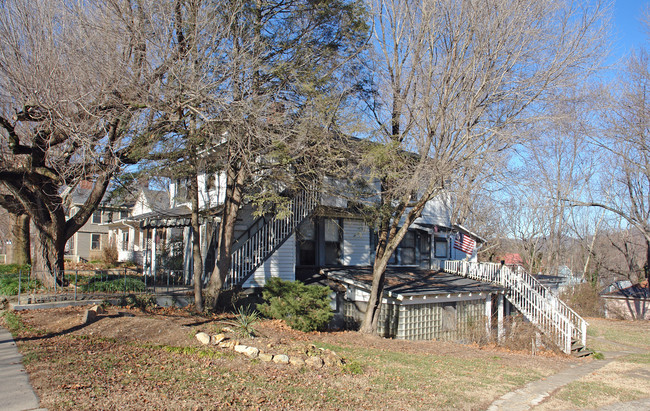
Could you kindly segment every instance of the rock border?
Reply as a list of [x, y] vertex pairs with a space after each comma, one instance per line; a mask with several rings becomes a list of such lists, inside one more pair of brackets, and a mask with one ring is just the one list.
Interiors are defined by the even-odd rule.
[[194, 336], [202, 345], [213, 345], [223, 349], [229, 349], [241, 354], [251, 359], [257, 359], [266, 362], [273, 362], [277, 364], [288, 364], [299, 367], [306, 366], [315, 369], [319, 369], [325, 367], [344, 366], [344, 360], [335, 352], [328, 349], [318, 348], [312, 344], [307, 348], [305, 356], [295, 355], [290, 356], [286, 354], [275, 354], [264, 351], [256, 347], [241, 344], [239, 340], [230, 338], [222, 333], [213, 335], [203, 332], [199, 332]]

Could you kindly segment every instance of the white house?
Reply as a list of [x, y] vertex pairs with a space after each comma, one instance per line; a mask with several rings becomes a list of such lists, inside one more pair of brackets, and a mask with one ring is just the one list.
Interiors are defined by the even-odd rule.
[[[252, 204], [244, 204], [240, 210], [235, 228], [235, 240], [231, 275], [226, 283], [226, 287], [241, 286], [245, 288], [262, 287], [269, 277], [278, 277], [289, 280], [302, 279], [316, 273], [323, 267], [340, 267], [370, 265], [376, 244], [376, 236], [349, 204], [349, 200], [341, 195], [302, 192], [294, 193], [290, 205], [292, 210], [291, 217], [285, 220], [276, 220], [272, 214], [256, 218]], [[483, 240], [461, 227], [452, 225], [449, 203], [444, 195], [427, 203], [421, 217], [414, 223], [391, 259], [391, 266], [439, 269], [443, 261], [453, 258], [464, 258], [468, 256], [453, 246], [459, 234], [471, 237], [479, 243]], [[219, 223], [219, 209], [225, 198], [225, 176], [221, 173], [199, 175], [199, 207], [213, 217], [205, 217], [201, 226], [202, 247], [207, 272], [213, 268], [216, 243], [214, 236]], [[192, 268], [190, 246], [192, 233], [189, 224], [189, 202], [187, 198], [187, 181], [179, 179], [170, 183], [170, 210], [138, 219], [141, 228], [151, 230], [164, 227], [183, 227], [184, 270], [191, 273]], [[148, 249], [160, 249], [160, 244], [155, 242]], [[153, 262], [156, 267], [163, 267], [159, 262]], [[180, 209], [184, 212], [174, 213], [170, 211]]]

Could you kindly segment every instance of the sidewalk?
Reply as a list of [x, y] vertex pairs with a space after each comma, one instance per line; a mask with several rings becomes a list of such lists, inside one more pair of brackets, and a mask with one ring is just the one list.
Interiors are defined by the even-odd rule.
[[39, 405], [39, 400], [32, 388], [27, 374], [22, 365], [22, 358], [10, 333], [5, 329], [0, 326], [0, 409], [7, 411], [40, 410]]

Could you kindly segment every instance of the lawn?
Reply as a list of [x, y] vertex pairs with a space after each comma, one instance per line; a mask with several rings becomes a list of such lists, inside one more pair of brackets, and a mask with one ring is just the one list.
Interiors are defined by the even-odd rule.
[[649, 397], [647, 386], [650, 379], [650, 322], [640, 321], [610, 320], [599, 318], [589, 318], [588, 347], [605, 353], [605, 360], [612, 360], [598, 371], [577, 380], [563, 387], [555, 393], [552, 398], [543, 403], [539, 410], [574, 409], [593, 409], [619, 402], [626, 402]]
[[129, 310], [135, 317], [119, 316], [117, 308], [111, 308], [108, 315], [87, 326], [79, 326], [80, 308], [4, 315], [3, 323], [13, 329], [27, 369], [43, 406], [49, 409], [97, 409], [114, 408], [139, 409], [259, 408], [268, 409], [483, 409], [500, 396], [529, 382], [551, 374], [575, 361], [562, 356], [534, 357], [527, 354], [434, 341], [418, 342], [391, 340], [350, 332], [328, 333], [303, 333], [291, 330], [277, 321], [264, 321], [258, 326], [259, 336], [246, 343], [277, 353], [297, 353], [312, 345], [334, 351], [344, 359], [345, 365], [317, 369], [251, 360], [231, 350], [201, 345], [192, 337], [196, 331], [220, 329], [219, 319], [193, 316], [179, 310], [147, 311]]

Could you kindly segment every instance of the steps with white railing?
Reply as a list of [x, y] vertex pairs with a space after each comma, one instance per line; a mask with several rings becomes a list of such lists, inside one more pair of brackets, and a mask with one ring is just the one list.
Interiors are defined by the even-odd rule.
[[464, 261], [445, 261], [444, 271], [450, 273], [485, 282], [489, 282], [503, 286], [507, 291], [506, 297], [514, 307], [518, 309], [525, 317], [553, 341], [565, 353], [570, 354], [572, 350], [572, 343], [577, 340], [584, 346], [586, 342], [586, 334], [587, 322], [536, 279], [520, 267], [514, 268], [494, 263], [475, 263]]
[[318, 204], [319, 200], [316, 193], [312, 191], [301, 191], [289, 203], [290, 216], [284, 219], [278, 219], [274, 218], [267, 221], [255, 231], [249, 234], [248, 238], [240, 244], [232, 254], [231, 268], [224, 284], [224, 289], [230, 289], [242, 285], [264, 262], [274, 252], [288, 239], [297, 227], [315, 208]]

